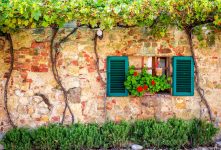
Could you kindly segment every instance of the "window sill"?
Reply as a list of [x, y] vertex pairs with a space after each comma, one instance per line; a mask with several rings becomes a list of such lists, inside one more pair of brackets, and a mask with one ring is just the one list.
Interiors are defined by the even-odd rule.
[[[142, 96], [140, 98], [145, 97], [167, 97], [168, 98], [172, 96], [170, 93], [157, 93], [153, 94], [147, 93]], [[134, 98], [139, 98], [138, 96], [129, 95], [129, 97]]]
[[169, 93], [157, 93], [153, 94], [147, 93], [142, 96], [147, 97], [171, 97], [171, 94]]

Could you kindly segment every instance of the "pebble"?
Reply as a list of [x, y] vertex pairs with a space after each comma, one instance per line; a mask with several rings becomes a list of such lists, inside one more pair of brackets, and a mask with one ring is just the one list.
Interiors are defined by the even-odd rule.
[[132, 144], [134, 145], [131, 145], [132, 150], [142, 150], [143, 148], [143, 146], [136, 144]]
[[0, 133], [0, 139], [1, 141], [4, 135], [1, 131]]
[[221, 148], [221, 141], [217, 141], [219, 142], [216, 142], [217, 147]]
[[0, 143], [0, 150], [4, 150], [3, 144], [2, 146]]
[[[1, 131], [0, 134], [0, 141], [1, 141], [4, 135]], [[3, 144], [2, 146], [0, 143], [0, 150], [4, 150]]]

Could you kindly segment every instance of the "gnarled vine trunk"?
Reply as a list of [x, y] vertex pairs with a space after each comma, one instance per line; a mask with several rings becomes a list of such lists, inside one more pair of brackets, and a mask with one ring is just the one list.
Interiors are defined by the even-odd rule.
[[[52, 69], [53, 74], [54, 78], [61, 89], [62, 91], [64, 96], [65, 106], [63, 113], [62, 120], [61, 119], [61, 124], [63, 124], [65, 119], [66, 111], [68, 109], [71, 115], [72, 121], [73, 124], [74, 122], [74, 115], [69, 105], [68, 100], [68, 95], [67, 91], [63, 85], [59, 75], [58, 73], [57, 66], [57, 57], [58, 51], [57, 53], [57, 48], [54, 48], [54, 40], [58, 31], [58, 28], [54, 27], [52, 29], [53, 31], [50, 46], [50, 54]], [[55, 47], [57, 46], [56, 44]]]
[[8, 120], [9, 120], [10, 125], [14, 128], [16, 127], [16, 126], [11, 118], [10, 111], [9, 113], [8, 106], [8, 87], [11, 76], [13, 71], [14, 65], [14, 51], [13, 44], [11, 36], [11, 34], [9, 33], [6, 34], [6, 38], [8, 41], [10, 46], [9, 50], [10, 54], [10, 67], [7, 73], [6, 80], [4, 88], [4, 103], [5, 107], [4, 108], [6, 112]]
[[186, 32], [188, 39], [189, 44], [192, 56], [193, 56], [194, 63], [195, 65], [194, 64], [195, 68], [195, 81], [196, 89], [201, 99], [201, 100], [205, 105], [208, 111], [208, 115], [209, 115], [210, 122], [213, 122], [213, 119], [211, 110], [210, 105], [209, 105], [207, 100], [206, 99], [204, 94], [204, 90], [201, 88], [200, 83], [200, 77], [198, 64], [196, 60], [196, 56], [193, 45], [192, 33], [192, 29], [194, 28], [186, 28], [185, 32]]
[[[102, 77], [100, 72], [99, 61], [99, 57], [97, 51], [97, 41], [98, 37], [97, 33], [95, 33], [94, 38], [94, 51], [96, 58], [96, 67], [97, 73], [100, 79], [99, 79], [101, 82], [101, 86], [105, 86], [106, 84]], [[105, 122], [107, 119], [106, 104], [106, 90], [104, 93], [103, 100], [103, 105], [104, 109], [103, 110], [104, 114], [104, 118]]]

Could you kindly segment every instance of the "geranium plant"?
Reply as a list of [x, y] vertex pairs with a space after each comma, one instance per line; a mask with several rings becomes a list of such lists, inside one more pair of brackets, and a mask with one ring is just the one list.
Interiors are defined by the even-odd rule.
[[163, 91], [170, 88], [171, 86], [169, 83], [170, 79], [171, 81], [170, 77], [166, 77], [165, 75], [159, 76], [152, 76], [151, 74], [147, 73], [147, 69], [145, 68], [144, 67], [140, 73], [136, 71], [134, 66], [131, 66], [128, 71], [126, 80], [124, 83], [125, 86], [131, 95], [136, 96], [143, 96], [144, 94], [149, 92], [149, 93], [153, 94], [160, 91]]

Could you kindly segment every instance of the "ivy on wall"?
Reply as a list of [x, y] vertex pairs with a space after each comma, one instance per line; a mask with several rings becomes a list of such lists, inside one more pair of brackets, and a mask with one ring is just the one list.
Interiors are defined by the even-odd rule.
[[[75, 29], [67, 35], [64, 40], [54, 44], [54, 42], [58, 29], [64, 26], [65, 23], [75, 20], [77, 22], [77, 26], [87, 26], [91, 28], [99, 28], [102, 30], [107, 30], [117, 26], [127, 28], [137, 26], [143, 26], [149, 29], [150, 33], [156, 37], [161, 37], [165, 36], [169, 27], [174, 26], [181, 30], [185, 31], [188, 38], [190, 48], [195, 64], [196, 75], [195, 79], [196, 89], [206, 107], [207, 107], [211, 122], [213, 120], [212, 113], [203, 91], [200, 85], [200, 76], [198, 66], [196, 59], [196, 55], [193, 44], [193, 35], [196, 35], [199, 40], [203, 40], [205, 36], [203, 28], [211, 34], [206, 34], [207, 38], [214, 40], [214, 31], [221, 28], [221, 0], [187, 0], [183, 1], [177, 0], [62, 0], [2, 0], [0, 3], [0, 32], [6, 33], [7, 37], [10, 37], [10, 34], [22, 28], [40, 28], [38, 27], [52, 28], [53, 32], [51, 43], [51, 59], [53, 74], [56, 81], [63, 92], [65, 100], [65, 107], [62, 122], [63, 123], [65, 114], [67, 108], [70, 112], [72, 117], [72, 122], [74, 122], [74, 117], [67, 100], [67, 91], [62, 84], [56, 65], [57, 52], [59, 45], [67, 39], [70, 35], [76, 31]], [[11, 60], [11, 64], [9, 70], [9, 75], [6, 80], [4, 96], [5, 108], [9, 119], [12, 126], [15, 126], [10, 117], [7, 106], [7, 95], [8, 83], [10, 79], [11, 73], [13, 70], [13, 47], [11, 39], [7, 38], [11, 46], [10, 50]], [[94, 41], [95, 47], [94, 51], [95, 51], [97, 61], [96, 64], [99, 68], [99, 58], [96, 49], [97, 36], [95, 36]], [[99, 69], [98, 67], [98, 74], [100, 77]]]

